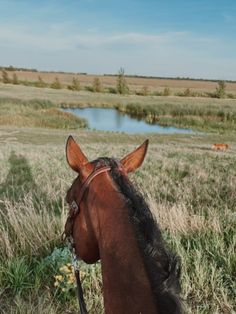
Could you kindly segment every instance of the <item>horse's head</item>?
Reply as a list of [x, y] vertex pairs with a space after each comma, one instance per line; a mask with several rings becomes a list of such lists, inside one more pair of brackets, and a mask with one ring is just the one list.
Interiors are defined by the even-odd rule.
[[[67, 193], [66, 200], [71, 208], [72, 213], [71, 220], [69, 218], [69, 225], [75, 244], [76, 255], [83, 259], [86, 263], [93, 263], [100, 259], [99, 245], [100, 229], [102, 226], [99, 225], [99, 210], [105, 208], [102, 208], [106, 201], [112, 201], [109, 197], [109, 191], [113, 183], [111, 178], [108, 173], [110, 168], [117, 167], [117, 171], [121, 171], [125, 175], [136, 170], [142, 163], [145, 157], [148, 145], [148, 141], [145, 141], [142, 145], [119, 161], [108, 158], [103, 158], [90, 162], [82, 151], [78, 144], [74, 140], [71, 136], [67, 139], [66, 151], [67, 161], [70, 166], [78, 175]], [[93, 176], [102, 166], [104, 172], [98, 174], [100, 175]], [[73, 215], [74, 206], [77, 214]], [[111, 211], [114, 204], [110, 203]]]

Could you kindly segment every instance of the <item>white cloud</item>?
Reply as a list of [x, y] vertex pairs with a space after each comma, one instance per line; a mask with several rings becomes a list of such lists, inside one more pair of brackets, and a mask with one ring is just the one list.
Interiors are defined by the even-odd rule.
[[189, 35], [185, 32], [165, 33], [154, 35], [139, 33], [102, 34], [90, 30], [84, 34], [75, 34], [69, 35], [65, 30], [65, 25], [57, 24], [53, 24], [43, 33], [34, 33], [23, 28], [15, 27], [11, 25], [0, 25], [0, 41], [8, 45], [19, 47], [24, 47], [28, 49], [39, 49], [43, 51], [50, 51], [67, 50], [79, 48], [91, 48], [122, 45], [128, 46], [147, 45], [151, 45], [175, 42]]
[[120, 66], [125, 66], [126, 73], [163, 76], [181, 76], [232, 79], [236, 79], [236, 58], [226, 59], [221, 56], [235, 50], [233, 44], [226, 46], [222, 39], [197, 35], [189, 32], [168, 32], [155, 34], [137, 33], [133, 32], [110, 34], [101, 33], [98, 29], [78, 30], [74, 31], [73, 26], [68, 23], [51, 24], [41, 30], [34, 27], [30, 30], [22, 26], [2, 24], [0, 22], [1, 64], [11, 65], [50, 70], [58, 70], [94, 73], [116, 73]]

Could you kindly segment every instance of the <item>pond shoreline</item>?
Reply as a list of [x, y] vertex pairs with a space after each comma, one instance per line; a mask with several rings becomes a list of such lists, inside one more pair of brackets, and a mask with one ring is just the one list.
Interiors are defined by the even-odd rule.
[[179, 134], [196, 134], [198, 133], [190, 129], [177, 127], [168, 125], [161, 125], [161, 123], [151, 122], [147, 121], [147, 119], [140, 117], [136, 117], [117, 108], [99, 108], [89, 107], [87, 108], [69, 108], [63, 109], [63, 112], [68, 112], [75, 115], [77, 117], [85, 119], [88, 123], [90, 129], [94, 129], [99, 131], [105, 131], [122, 132], [132, 134], [145, 133]]

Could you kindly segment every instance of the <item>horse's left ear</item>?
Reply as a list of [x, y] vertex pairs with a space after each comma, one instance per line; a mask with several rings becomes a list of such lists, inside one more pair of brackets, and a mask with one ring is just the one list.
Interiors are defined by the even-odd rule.
[[93, 167], [92, 166], [89, 162], [87, 158], [79, 146], [75, 141], [72, 136], [69, 136], [66, 146], [66, 153], [67, 161], [71, 168], [78, 173], [80, 173], [82, 175], [86, 176], [91, 172]]
[[135, 171], [136, 169], [140, 167], [145, 157], [147, 151], [149, 140], [146, 140], [144, 143], [132, 152], [126, 156], [120, 161], [127, 173]]

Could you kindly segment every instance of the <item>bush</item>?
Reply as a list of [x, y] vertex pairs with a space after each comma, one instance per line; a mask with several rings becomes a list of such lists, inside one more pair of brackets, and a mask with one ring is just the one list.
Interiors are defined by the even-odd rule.
[[183, 96], [187, 97], [191, 97], [192, 96], [192, 92], [191, 92], [190, 88], [186, 88], [184, 92], [183, 91]]
[[2, 80], [4, 84], [12, 83], [11, 82], [11, 81], [6, 70], [2, 70]]
[[19, 81], [17, 76], [15, 72], [13, 75], [13, 78], [12, 83], [16, 85], [19, 85]]
[[170, 96], [171, 92], [170, 94], [170, 88], [169, 87], [165, 87], [164, 91], [163, 92], [163, 96]]
[[218, 83], [218, 87], [216, 88], [216, 92], [215, 94], [217, 98], [224, 98], [226, 95], [226, 85], [225, 81], [219, 81]]
[[40, 76], [38, 76], [38, 81], [35, 82], [35, 86], [41, 88], [47, 87], [45, 86], [47, 85]]
[[148, 96], [149, 94], [149, 90], [148, 86], [143, 86], [141, 90], [141, 95], [144, 96]]
[[61, 89], [62, 87], [62, 86], [58, 78], [56, 77], [54, 81], [51, 85], [50, 87], [54, 89]]
[[102, 84], [99, 78], [94, 78], [93, 83], [93, 91], [96, 92], [102, 92], [103, 89]]
[[77, 77], [76, 79], [75, 76], [72, 81], [72, 84], [67, 86], [68, 89], [74, 91], [80, 91], [81, 89], [80, 83]]
[[116, 87], [117, 89], [117, 93], [120, 94], [128, 94], [129, 92], [129, 88], [125, 78], [125, 72], [123, 68], [120, 68], [119, 73], [118, 71], [117, 83]]

